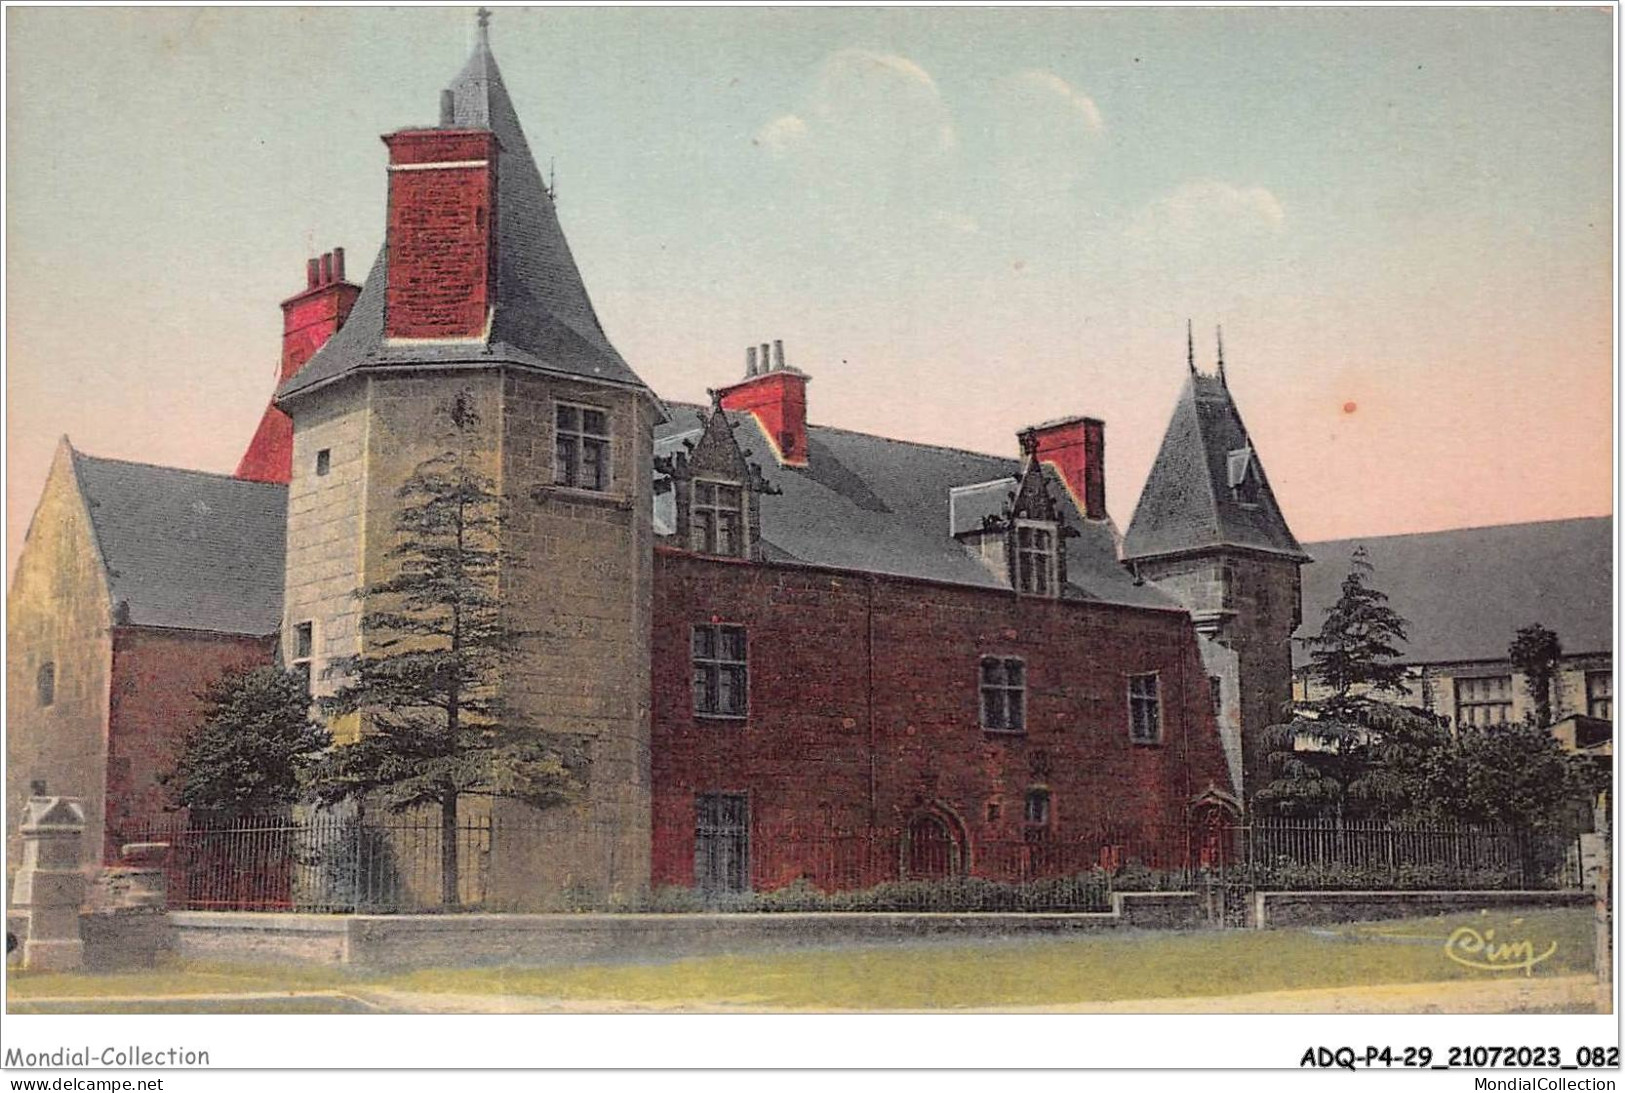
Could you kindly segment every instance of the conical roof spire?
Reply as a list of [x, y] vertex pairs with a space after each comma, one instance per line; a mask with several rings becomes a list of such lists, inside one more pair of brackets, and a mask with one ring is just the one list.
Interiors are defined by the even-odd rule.
[[1191, 319], [1187, 318], [1187, 362], [1188, 370], [1192, 375], [1196, 375], [1196, 368], [1194, 354], [1194, 343], [1192, 325]]
[[1309, 559], [1287, 525], [1236, 406], [1221, 377], [1198, 374], [1193, 370], [1186, 382], [1124, 538], [1122, 555], [1125, 561], [1230, 548], [1274, 554], [1304, 561]]
[[484, 345], [453, 347], [389, 344], [383, 336], [388, 260], [387, 242], [376, 261], [350, 319], [305, 368], [279, 390], [279, 399], [357, 369], [394, 364], [476, 360], [483, 364], [508, 362], [613, 383], [647, 387], [610, 343], [598, 319], [513, 106], [489, 43], [489, 11], [477, 14], [478, 39], [466, 64], [449, 85], [449, 107], [441, 120], [445, 127], [489, 130], [499, 143], [494, 248], [497, 264], [490, 331]]

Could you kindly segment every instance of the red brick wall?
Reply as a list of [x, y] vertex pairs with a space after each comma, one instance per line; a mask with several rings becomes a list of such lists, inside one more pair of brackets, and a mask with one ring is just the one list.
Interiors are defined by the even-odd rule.
[[386, 304], [386, 335], [395, 338], [475, 338], [484, 332], [494, 282], [497, 146], [494, 134], [484, 130], [422, 130], [398, 132], [384, 137], [390, 151], [388, 230], [389, 259]]
[[110, 689], [104, 862], [116, 862], [125, 831], [165, 819], [166, 789], [158, 783], [158, 776], [172, 768], [185, 734], [197, 721], [202, 707], [196, 695], [231, 669], [272, 663], [275, 639], [120, 626], [114, 630]]
[[[692, 884], [696, 793], [742, 792], [750, 797], [753, 888], [770, 889], [804, 876], [824, 886], [868, 884], [898, 876], [905, 848], [896, 836], [924, 809], [943, 815], [967, 839], [971, 872], [1002, 878], [1079, 869], [1099, 860], [1103, 827], [1162, 834], [1194, 793], [1229, 785], [1193, 631], [1184, 614], [1021, 599], [1005, 593], [813, 570], [732, 563], [657, 550], [653, 639], [654, 886]], [[747, 626], [750, 715], [742, 722], [698, 720], [692, 713], [690, 627], [713, 620]], [[986, 732], [980, 726], [978, 665], [985, 654], [1023, 657], [1027, 667], [1027, 731], [1022, 735]], [[1128, 740], [1127, 675], [1160, 672], [1164, 742], [1148, 747]], [[1052, 804], [1044, 855], [1025, 857], [1024, 797], [1034, 785], [1049, 789]], [[861, 829], [888, 831], [873, 852], [825, 832]]]

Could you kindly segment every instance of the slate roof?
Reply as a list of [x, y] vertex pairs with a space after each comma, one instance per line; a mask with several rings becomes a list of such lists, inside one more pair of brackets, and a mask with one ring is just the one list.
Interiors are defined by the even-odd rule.
[[503, 363], [630, 386], [646, 387], [607, 339], [592, 305], [490, 49], [483, 37], [467, 64], [450, 85], [454, 106], [453, 123], [459, 127], [492, 129], [500, 144], [496, 225], [497, 278], [491, 335], [487, 344], [387, 346], [383, 338], [388, 261], [387, 241], [375, 260], [347, 322], [277, 394], [279, 400], [364, 368], [483, 367]]
[[[1612, 653], [1612, 517], [1595, 517], [1311, 543], [1306, 548], [1319, 564], [1303, 568], [1303, 622], [1298, 637], [1317, 632], [1328, 608], [1336, 602], [1354, 547], [1364, 545], [1374, 569], [1371, 585], [1387, 594], [1392, 607], [1409, 622], [1406, 658], [1415, 664], [1475, 660], [1504, 660], [1517, 628], [1538, 623], [1556, 632], [1566, 653]], [[1307, 650], [1294, 641], [1294, 664], [1307, 664]]]
[[[895, 440], [824, 426], [810, 425], [806, 468], [777, 466], [766, 437], [750, 413], [730, 412], [738, 441], [764, 469], [765, 478], [782, 492], [759, 497], [764, 561], [847, 569], [987, 588], [1007, 588], [951, 534], [950, 488], [978, 484], [984, 508], [991, 494], [1001, 503], [1015, 489], [1019, 460]], [[1178, 610], [1176, 603], [1149, 584], [1137, 584], [1117, 560], [1115, 532], [1109, 521], [1084, 521], [1062, 486], [1046, 467], [1052, 494], [1061, 500], [1069, 524], [1082, 533], [1066, 540], [1068, 583], [1065, 598]], [[668, 455], [699, 435], [698, 406], [672, 404], [673, 421], [656, 429], [656, 455]], [[656, 527], [668, 535], [675, 524], [674, 497], [669, 493], [656, 496]]]
[[253, 482], [220, 475], [89, 456], [75, 451], [72, 464], [105, 565], [116, 619], [136, 625], [250, 635], [273, 634], [281, 624], [285, 550], [287, 490], [285, 485]]
[[[1192, 372], [1179, 398], [1161, 446], [1124, 538], [1123, 555], [1129, 560], [1223, 547], [1243, 548], [1298, 558], [1307, 557], [1286, 523], [1243, 422], [1222, 378]], [[1243, 504], [1231, 486], [1249, 467], [1258, 477], [1257, 505]]]

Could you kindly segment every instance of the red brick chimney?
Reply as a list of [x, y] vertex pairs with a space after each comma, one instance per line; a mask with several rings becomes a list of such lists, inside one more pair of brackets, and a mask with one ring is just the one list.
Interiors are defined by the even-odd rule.
[[785, 365], [782, 340], [772, 342], [772, 354], [767, 343], [761, 344], [759, 365], [757, 347], [747, 348], [746, 379], [719, 391], [722, 409], [751, 412], [767, 436], [781, 465], [803, 466], [807, 464], [808, 443], [806, 409], [806, 386], [810, 377], [799, 370]]
[[491, 130], [440, 128], [397, 131], [382, 138], [389, 150], [388, 253], [385, 336], [394, 340], [482, 340], [487, 336], [494, 291], [496, 263], [495, 240], [498, 141]]
[[[343, 247], [308, 260], [306, 289], [282, 302], [284, 327], [278, 385], [297, 374], [316, 352], [344, 324], [362, 289], [345, 280]], [[291, 419], [273, 405], [268, 407], [234, 474], [238, 478], [264, 482], [287, 483], [291, 475], [292, 435]]]
[[1100, 420], [1086, 417], [1071, 417], [1037, 425], [1025, 431], [1035, 438], [1037, 458], [1054, 469], [1066, 486], [1081, 513], [1089, 519], [1106, 519], [1104, 476], [1104, 424]]

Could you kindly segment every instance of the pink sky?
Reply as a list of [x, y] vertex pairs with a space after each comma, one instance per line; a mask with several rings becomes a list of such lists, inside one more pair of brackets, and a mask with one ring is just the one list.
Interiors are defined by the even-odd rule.
[[[1212, 367], [1212, 325], [1223, 322], [1231, 383], [1292, 528], [1303, 541], [1609, 513], [1613, 495], [1611, 11], [1458, 8], [1344, 12], [996, 11], [550, 11], [544, 21], [515, 9], [498, 13], [493, 43], [538, 158], [559, 161], [563, 222], [607, 331], [634, 368], [666, 399], [695, 401], [742, 372], [744, 346], [780, 337], [811, 382], [814, 422], [1013, 456], [1020, 426], [1077, 412], [1106, 420], [1109, 510], [1125, 527], [1183, 377], [1184, 319], [1196, 319], [1202, 364]], [[6, 560], [13, 567], [58, 436], [93, 454], [230, 472], [272, 389], [282, 298], [301, 287], [305, 256], [343, 244], [358, 277], [378, 247], [383, 223], [383, 132], [428, 118], [468, 48], [467, 12], [436, 9], [9, 9]]]

